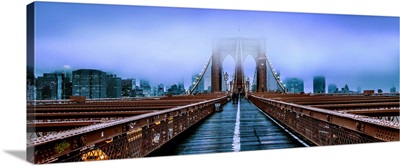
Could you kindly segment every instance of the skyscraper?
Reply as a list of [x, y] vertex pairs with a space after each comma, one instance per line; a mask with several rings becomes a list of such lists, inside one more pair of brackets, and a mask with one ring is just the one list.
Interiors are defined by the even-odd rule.
[[36, 86], [35, 86], [37, 83], [37, 78], [35, 77], [33, 68], [32, 68], [28, 66], [27, 67], [27, 80], [26, 78], [27, 84], [26, 83], [27, 87], [26, 86], [27, 94], [27, 100], [35, 100], [36, 98]]
[[186, 90], [185, 91], [184, 82], [183, 80], [179, 82], [178, 85], [179, 90], [181, 94], [184, 94]]
[[107, 98], [119, 98], [121, 97], [122, 89], [122, 80], [121, 78], [116, 76], [117, 75], [107, 75], [106, 79], [107, 81]]
[[64, 99], [68, 97], [69, 96], [68, 94], [67, 85], [69, 82], [69, 80], [64, 74], [60, 73], [44, 73], [43, 76], [37, 78], [36, 92], [36, 99], [41, 100], [51, 99], [52, 100], [60, 99]]
[[36, 87], [33, 85], [31, 85], [27, 84], [27, 89], [26, 87], [27, 91], [26, 96], [27, 96], [26, 100], [28, 101], [31, 100], [35, 100], [36, 98]]
[[172, 86], [167, 89], [167, 93], [171, 95], [179, 95], [180, 93], [180, 91], [178, 85], [174, 84]]
[[391, 94], [392, 93], [395, 93], [396, 91], [396, 87], [393, 85], [390, 89]]
[[284, 84], [286, 85], [287, 91], [287, 92], [294, 93], [299, 93], [304, 92], [304, 81], [298, 78], [288, 78], [284, 80]]
[[361, 93], [362, 91], [362, 90], [361, 86], [358, 86], [357, 89], [357, 93]]
[[326, 89], [325, 81], [325, 77], [323, 76], [314, 76], [313, 81], [313, 93], [326, 93], [325, 89]]
[[337, 85], [335, 84], [329, 84], [328, 87], [328, 93], [333, 94], [333, 93], [337, 93], [338, 91]]
[[148, 97], [151, 96], [151, 88], [150, 84], [148, 80], [141, 79], [140, 82], [140, 87], [143, 91], [143, 95], [144, 97]]
[[341, 92], [342, 90], [342, 93], [349, 93], [350, 91], [350, 90], [347, 84], [344, 84], [346, 85], [342, 88]]
[[98, 70], [90, 69], [78, 69], [80, 70], [73, 71], [72, 74], [73, 79], [72, 82], [72, 95], [75, 96], [86, 96], [86, 98], [105, 98], [106, 96], [107, 83], [106, 78], [106, 73], [102, 71]]
[[136, 87], [136, 79], [132, 78], [128, 78], [130, 79], [123, 79], [122, 82], [122, 96], [132, 96], [132, 93], [133, 91]]
[[165, 92], [164, 88], [164, 84], [159, 84], [157, 87], [156, 92], [156, 96], [163, 96]]

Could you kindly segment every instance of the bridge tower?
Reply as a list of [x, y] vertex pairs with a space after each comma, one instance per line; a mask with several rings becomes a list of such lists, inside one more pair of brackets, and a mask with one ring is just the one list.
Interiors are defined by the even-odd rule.
[[267, 85], [266, 76], [266, 62], [265, 43], [265, 39], [257, 38], [223, 38], [213, 42], [212, 62], [211, 67], [211, 92], [218, 92], [222, 91], [222, 65], [224, 61], [227, 56], [232, 56], [235, 61], [235, 70], [233, 86], [233, 90], [242, 90], [245, 86], [245, 81], [244, 74], [243, 63], [247, 56], [252, 56], [256, 63], [257, 79], [257, 91], [262, 91], [266, 90]]

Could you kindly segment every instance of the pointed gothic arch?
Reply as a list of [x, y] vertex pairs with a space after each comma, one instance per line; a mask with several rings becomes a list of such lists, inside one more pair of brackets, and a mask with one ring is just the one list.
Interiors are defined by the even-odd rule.
[[245, 82], [243, 65], [244, 59], [248, 56], [252, 56], [256, 63], [257, 83], [257, 91], [262, 91], [266, 90], [266, 65], [265, 40], [258, 38], [225, 38], [214, 41], [213, 46], [212, 58], [211, 71], [211, 92], [217, 92], [222, 91], [222, 64], [228, 55], [232, 56], [235, 61], [235, 74], [233, 85], [233, 90], [242, 90], [245, 86]]

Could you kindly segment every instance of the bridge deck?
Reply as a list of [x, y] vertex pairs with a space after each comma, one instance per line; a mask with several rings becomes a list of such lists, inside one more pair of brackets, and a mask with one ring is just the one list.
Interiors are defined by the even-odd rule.
[[[82, 161], [84, 155], [95, 155], [93, 151], [101, 151], [108, 155], [108, 159], [115, 159], [186, 154], [198, 154], [222, 152], [231, 152], [268, 149], [277, 149], [307, 146], [303, 141], [316, 145], [332, 145], [390, 141], [398, 141], [399, 128], [398, 115], [398, 97], [370, 96], [321, 96], [283, 94], [257, 94], [248, 96], [249, 101], [242, 98], [238, 104], [226, 103], [227, 97], [224, 93], [215, 94], [160, 98], [160, 99], [129, 101], [89, 101], [84, 103], [56, 104], [41, 103], [38, 107], [27, 111], [27, 127], [32, 130], [27, 141], [27, 150], [31, 155], [26, 157], [33, 163], [44, 163]], [[302, 140], [292, 137], [288, 130], [296, 133]], [[211, 113], [219, 109], [219, 105], [224, 105], [222, 112]], [[317, 106], [337, 107], [331, 110]], [[274, 125], [278, 121], [283, 125]], [[372, 117], [371, 113], [375, 115], [381, 117]], [[61, 127], [65, 131], [58, 131]], [[157, 107], [162, 109], [151, 110]], [[110, 119], [104, 117], [116, 117]], [[122, 110], [129, 107], [132, 109]]]
[[[239, 104], [233, 104], [230, 102], [224, 105], [222, 112], [216, 112], [212, 115], [179, 137], [167, 144], [163, 147], [149, 156], [179, 155], [184, 154], [198, 154], [224, 152], [243, 151], [270, 149], [276, 149], [300, 147], [304, 146], [286, 132], [260, 111], [252, 104], [249, 101], [242, 99]], [[240, 118], [237, 118], [237, 114], [239, 109]], [[235, 130], [239, 132], [235, 138]]]

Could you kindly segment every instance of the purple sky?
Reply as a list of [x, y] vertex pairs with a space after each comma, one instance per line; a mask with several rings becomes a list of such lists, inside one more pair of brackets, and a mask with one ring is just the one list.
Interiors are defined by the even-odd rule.
[[[247, 11], [154, 7], [57, 3], [47, 3], [41, 2], [36, 4], [36, 76], [59, 69], [68, 64], [72, 69], [91, 68], [113, 73], [123, 78], [144, 78], [149, 80], [152, 85], [163, 83], [167, 85], [175, 84], [182, 80], [188, 85], [194, 73], [199, 73], [208, 59], [211, 55], [212, 39], [223, 37], [261, 37], [267, 39], [267, 54], [276, 70], [280, 71], [282, 80], [289, 77], [303, 78], [306, 92], [312, 92], [312, 77], [316, 75], [326, 75], [326, 84], [334, 83], [340, 88], [346, 84], [353, 90], [360, 86], [364, 89], [382, 89], [387, 93], [392, 85], [399, 89], [399, 17], [367, 16], [357, 16], [345, 15]], [[245, 72], [251, 79], [254, 71], [255, 62], [248, 58], [245, 62]], [[233, 64], [231, 59], [227, 59], [223, 65], [229, 73], [233, 72], [232, 68]]]

